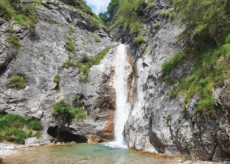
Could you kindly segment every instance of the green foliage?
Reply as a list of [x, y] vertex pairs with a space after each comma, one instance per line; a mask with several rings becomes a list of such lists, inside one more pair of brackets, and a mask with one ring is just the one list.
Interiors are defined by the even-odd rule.
[[108, 6], [107, 9], [107, 13], [110, 17], [111, 20], [115, 14], [115, 12], [119, 4], [119, 0], [111, 0], [111, 1]]
[[[7, 114], [5, 115], [1, 115], [0, 120], [0, 139], [1, 141], [4, 140], [11, 142], [13, 142], [19, 144], [23, 144], [25, 139], [26, 139], [32, 136], [32, 130], [34, 130], [38, 131], [42, 130], [42, 126], [40, 121], [36, 120], [30, 120], [24, 117], [18, 115], [12, 114]], [[26, 128], [30, 130], [27, 133], [21, 129], [25, 128], [23, 127], [28, 127]]]
[[24, 82], [22, 77], [18, 75], [14, 75], [16, 76], [13, 76], [9, 79], [8, 79], [7, 83], [7, 87], [10, 88], [22, 89], [26, 87], [26, 83]]
[[14, 23], [15, 23], [28, 28], [28, 26], [34, 27], [36, 23], [38, 20], [38, 14], [36, 10], [36, 5], [40, 4], [40, 1], [36, 1], [34, 0], [28, 5], [23, 4], [23, 3], [18, 0], [8, 1], [10, 0], [1, 0], [0, 3], [0, 14], [2, 14], [5, 20], [11, 20], [13, 17]]
[[153, 6], [155, 5], [155, 2], [149, 2], [147, 7], [145, 8], [148, 10]]
[[61, 79], [62, 78], [58, 75], [56, 75], [54, 79], [54, 83], [55, 82], [59, 84]]
[[[127, 28], [129, 27], [131, 29], [131, 33], [137, 33], [140, 31], [141, 25], [142, 27], [141, 20], [142, 16], [140, 16], [139, 12], [141, 12], [144, 8], [144, 6], [145, 0], [120, 0], [119, 2], [119, 7], [117, 12], [116, 15], [113, 15], [112, 20], [109, 25], [109, 29], [113, 29], [116, 26]], [[116, 7], [116, 9], [118, 5], [115, 5]], [[115, 11], [114, 9], [113, 11]]]
[[99, 40], [95, 35], [91, 34], [91, 35], [95, 40], [95, 42], [100, 42], [100, 38]]
[[88, 75], [83, 75], [85, 76], [79, 76], [78, 78], [80, 82], [84, 82], [84, 83], [88, 82]]
[[142, 36], [144, 36], [148, 33], [148, 29], [146, 29], [142, 34]]
[[160, 22], [158, 22], [155, 24], [158, 28], [160, 26]]
[[208, 46], [208, 50], [204, 52], [195, 51], [193, 55], [193, 57], [197, 59], [197, 64], [195, 65], [194, 74], [190, 77], [185, 78], [182, 82], [179, 88], [177, 89], [172, 93], [171, 94], [171, 98], [179, 92], [183, 92], [185, 96], [185, 103], [188, 103], [191, 98], [195, 95], [197, 95], [202, 98], [201, 99], [198, 103], [198, 107], [196, 108], [196, 112], [201, 112], [204, 114], [210, 114], [215, 115], [216, 111], [215, 106], [212, 90], [213, 87], [223, 87], [223, 82], [225, 79], [230, 77], [228, 73], [228, 71], [230, 68], [230, 54], [229, 56], [230, 50], [230, 45], [226, 44], [218, 48], [210, 49]]
[[73, 28], [70, 26], [69, 27], [69, 35], [71, 35], [75, 32]]
[[102, 21], [103, 22], [105, 23], [108, 18], [107, 15], [107, 13], [99, 13], [99, 17]]
[[63, 101], [61, 101], [59, 102], [55, 104], [54, 103], [54, 108], [52, 114], [57, 117], [61, 119], [63, 122], [64, 123], [70, 123], [74, 118], [77, 119], [83, 119], [87, 117], [87, 115], [86, 115], [84, 110], [80, 109], [73, 108], [72, 106], [68, 104]]
[[94, 60], [94, 65], [99, 65], [101, 60], [103, 59], [105, 55], [109, 52], [110, 48], [107, 47], [107, 48], [97, 55], [95, 59]]
[[67, 69], [70, 67], [74, 66], [74, 63], [70, 61], [68, 61], [64, 64], [64, 68], [68, 68]]
[[174, 81], [170, 76], [167, 76], [166, 79], [166, 85], [170, 85], [169, 86], [174, 84], [175, 83], [175, 79]]
[[30, 121], [27, 125], [27, 128], [37, 131], [41, 131], [42, 129], [42, 125], [40, 121], [36, 120], [34, 120]]
[[143, 42], [144, 42], [144, 37], [142, 36], [140, 36], [136, 38], [135, 37], [134, 42], [135, 44], [139, 44]]
[[72, 107], [68, 104], [63, 101], [61, 101], [59, 102], [55, 104], [54, 103], [54, 107], [52, 113], [54, 115], [60, 119], [65, 123], [69, 123], [70, 122], [74, 119], [74, 114], [70, 111], [72, 111]]
[[70, 52], [74, 52], [74, 46], [73, 39], [72, 38], [68, 38], [69, 41], [66, 42], [64, 46], [65, 46], [66, 49]]
[[62, 24], [57, 25], [60, 27], [64, 27], [66, 25]]
[[171, 8], [168, 9], [160, 12], [161, 17], [162, 16], [169, 16], [171, 11]]
[[166, 119], [167, 123], [168, 125], [170, 120], [171, 122], [171, 115], [168, 115]]
[[9, 44], [11, 44], [17, 51], [20, 47], [20, 42], [19, 44], [20, 39], [15, 35], [11, 33], [10, 33], [7, 38], [8, 39], [6, 39]]
[[74, 100], [77, 101], [78, 101], [78, 95], [76, 93], [73, 97]]
[[41, 136], [41, 132], [37, 131], [35, 135], [38, 140]]
[[183, 55], [179, 52], [179, 53], [174, 54], [173, 58], [171, 58], [168, 62], [164, 62], [162, 65], [162, 74], [163, 76], [167, 74], [171, 71], [178, 65], [182, 63], [183, 59]]
[[230, 34], [226, 37], [225, 42], [226, 44], [230, 44]]
[[199, 26], [203, 27], [206, 26], [208, 30], [209, 35], [211, 36], [215, 36], [218, 42], [220, 43], [224, 43], [225, 35], [226, 37], [226, 32], [230, 32], [229, 26], [230, 24], [230, 5], [228, 1], [229, 0], [216, 1], [218, 0], [174, 0], [173, 6], [176, 14], [180, 15], [181, 19], [181, 23], [186, 24], [188, 30], [194, 30]]
[[153, 49], [150, 50], [150, 55], [152, 55]]

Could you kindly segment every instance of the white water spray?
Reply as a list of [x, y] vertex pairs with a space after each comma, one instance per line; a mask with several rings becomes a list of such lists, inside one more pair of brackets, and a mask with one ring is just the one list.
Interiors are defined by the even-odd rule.
[[126, 141], [125, 143], [124, 138], [122, 134], [124, 129], [124, 126], [128, 118], [130, 112], [130, 108], [131, 108], [130, 104], [128, 101], [128, 94], [129, 90], [128, 81], [128, 76], [131, 71], [131, 66], [129, 62], [128, 63], [128, 58], [125, 45], [121, 44], [120, 44], [118, 48], [117, 53], [115, 59], [115, 71], [113, 85], [116, 95], [116, 106], [114, 124], [114, 137], [115, 137], [114, 141], [106, 144], [104, 145], [116, 148], [127, 148]]

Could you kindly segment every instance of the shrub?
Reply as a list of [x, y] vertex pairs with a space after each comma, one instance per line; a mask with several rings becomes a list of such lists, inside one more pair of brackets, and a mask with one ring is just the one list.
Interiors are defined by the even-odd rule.
[[59, 75], [56, 75], [54, 79], [54, 82], [59, 83], [60, 83], [61, 78], [60, 77]]
[[26, 87], [26, 83], [24, 82], [22, 77], [18, 75], [14, 75], [16, 76], [12, 76], [9, 80], [8, 78], [7, 87], [10, 88], [22, 89]]
[[74, 108], [70, 105], [64, 102], [65, 101], [61, 101], [59, 102], [55, 104], [54, 103], [53, 115], [55, 115], [59, 118], [65, 123], [70, 123], [74, 118], [77, 119], [83, 119], [87, 117], [87, 115], [86, 115], [84, 110], [80, 109]]
[[63, 101], [61, 101], [59, 102], [55, 104], [54, 103], [53, 115], [54, 115], [60, 119], [65, 123], [68, 123], [72, 121], [74, 117], [74, 114], [71, 112], [72, 108], [71, 106]]
[[162, 65], [162, 74], [163, 76], [170, 72], [171, 71], [178, 65], [181, 63], [182, 63], [183, 57], [183, 56], [180, 52], [175, 54], [174, 54], [173, 58], [171, 58], [168, 62], [164, 62]]
[[95, 42], [100, 42], [100, 38], [99, 40], [95, 35], [91, 34], [91, 35], [95, 40]]
[[69, 42], [68, 40], [65, 44], [65, 48], [70, 52], [74, 52], [74, 44], [72, 38], [68, 38]]

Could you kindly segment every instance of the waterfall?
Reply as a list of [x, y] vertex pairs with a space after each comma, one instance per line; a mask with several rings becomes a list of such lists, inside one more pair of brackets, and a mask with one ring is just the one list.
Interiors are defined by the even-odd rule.
[[128, 101], [128, 96], [129, 88], [128, 79], [129, 75], [131, 72], [132, 68], [128, 60], [128, 58], [125, 45], [121, 44], [118, 47], [114, 62], [114, 67], [115, 71], [113, 83], [113, 87], [115, 91], [116, 99], [116, 104], [114, 123], [114, 141], [106, 144], [106, 146], [108, 146], [118, 148], [127, 148], [126, 142], [124, 140], [123, 134], [124, 126], [128, 118], [130, 111], [131, 106], [129, 102]]

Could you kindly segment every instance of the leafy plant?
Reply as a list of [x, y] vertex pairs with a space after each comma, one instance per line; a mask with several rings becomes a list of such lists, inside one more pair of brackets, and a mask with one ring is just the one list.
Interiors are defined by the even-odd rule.
[[139, 44], [143, 42], [144, 42], [144, 37], [142, 36], [135, 38], [134, 42], [135, 44]]
[[70, 26], [69, 27], [69, 35], [71, 35], [75, 32], [73, 28]]

